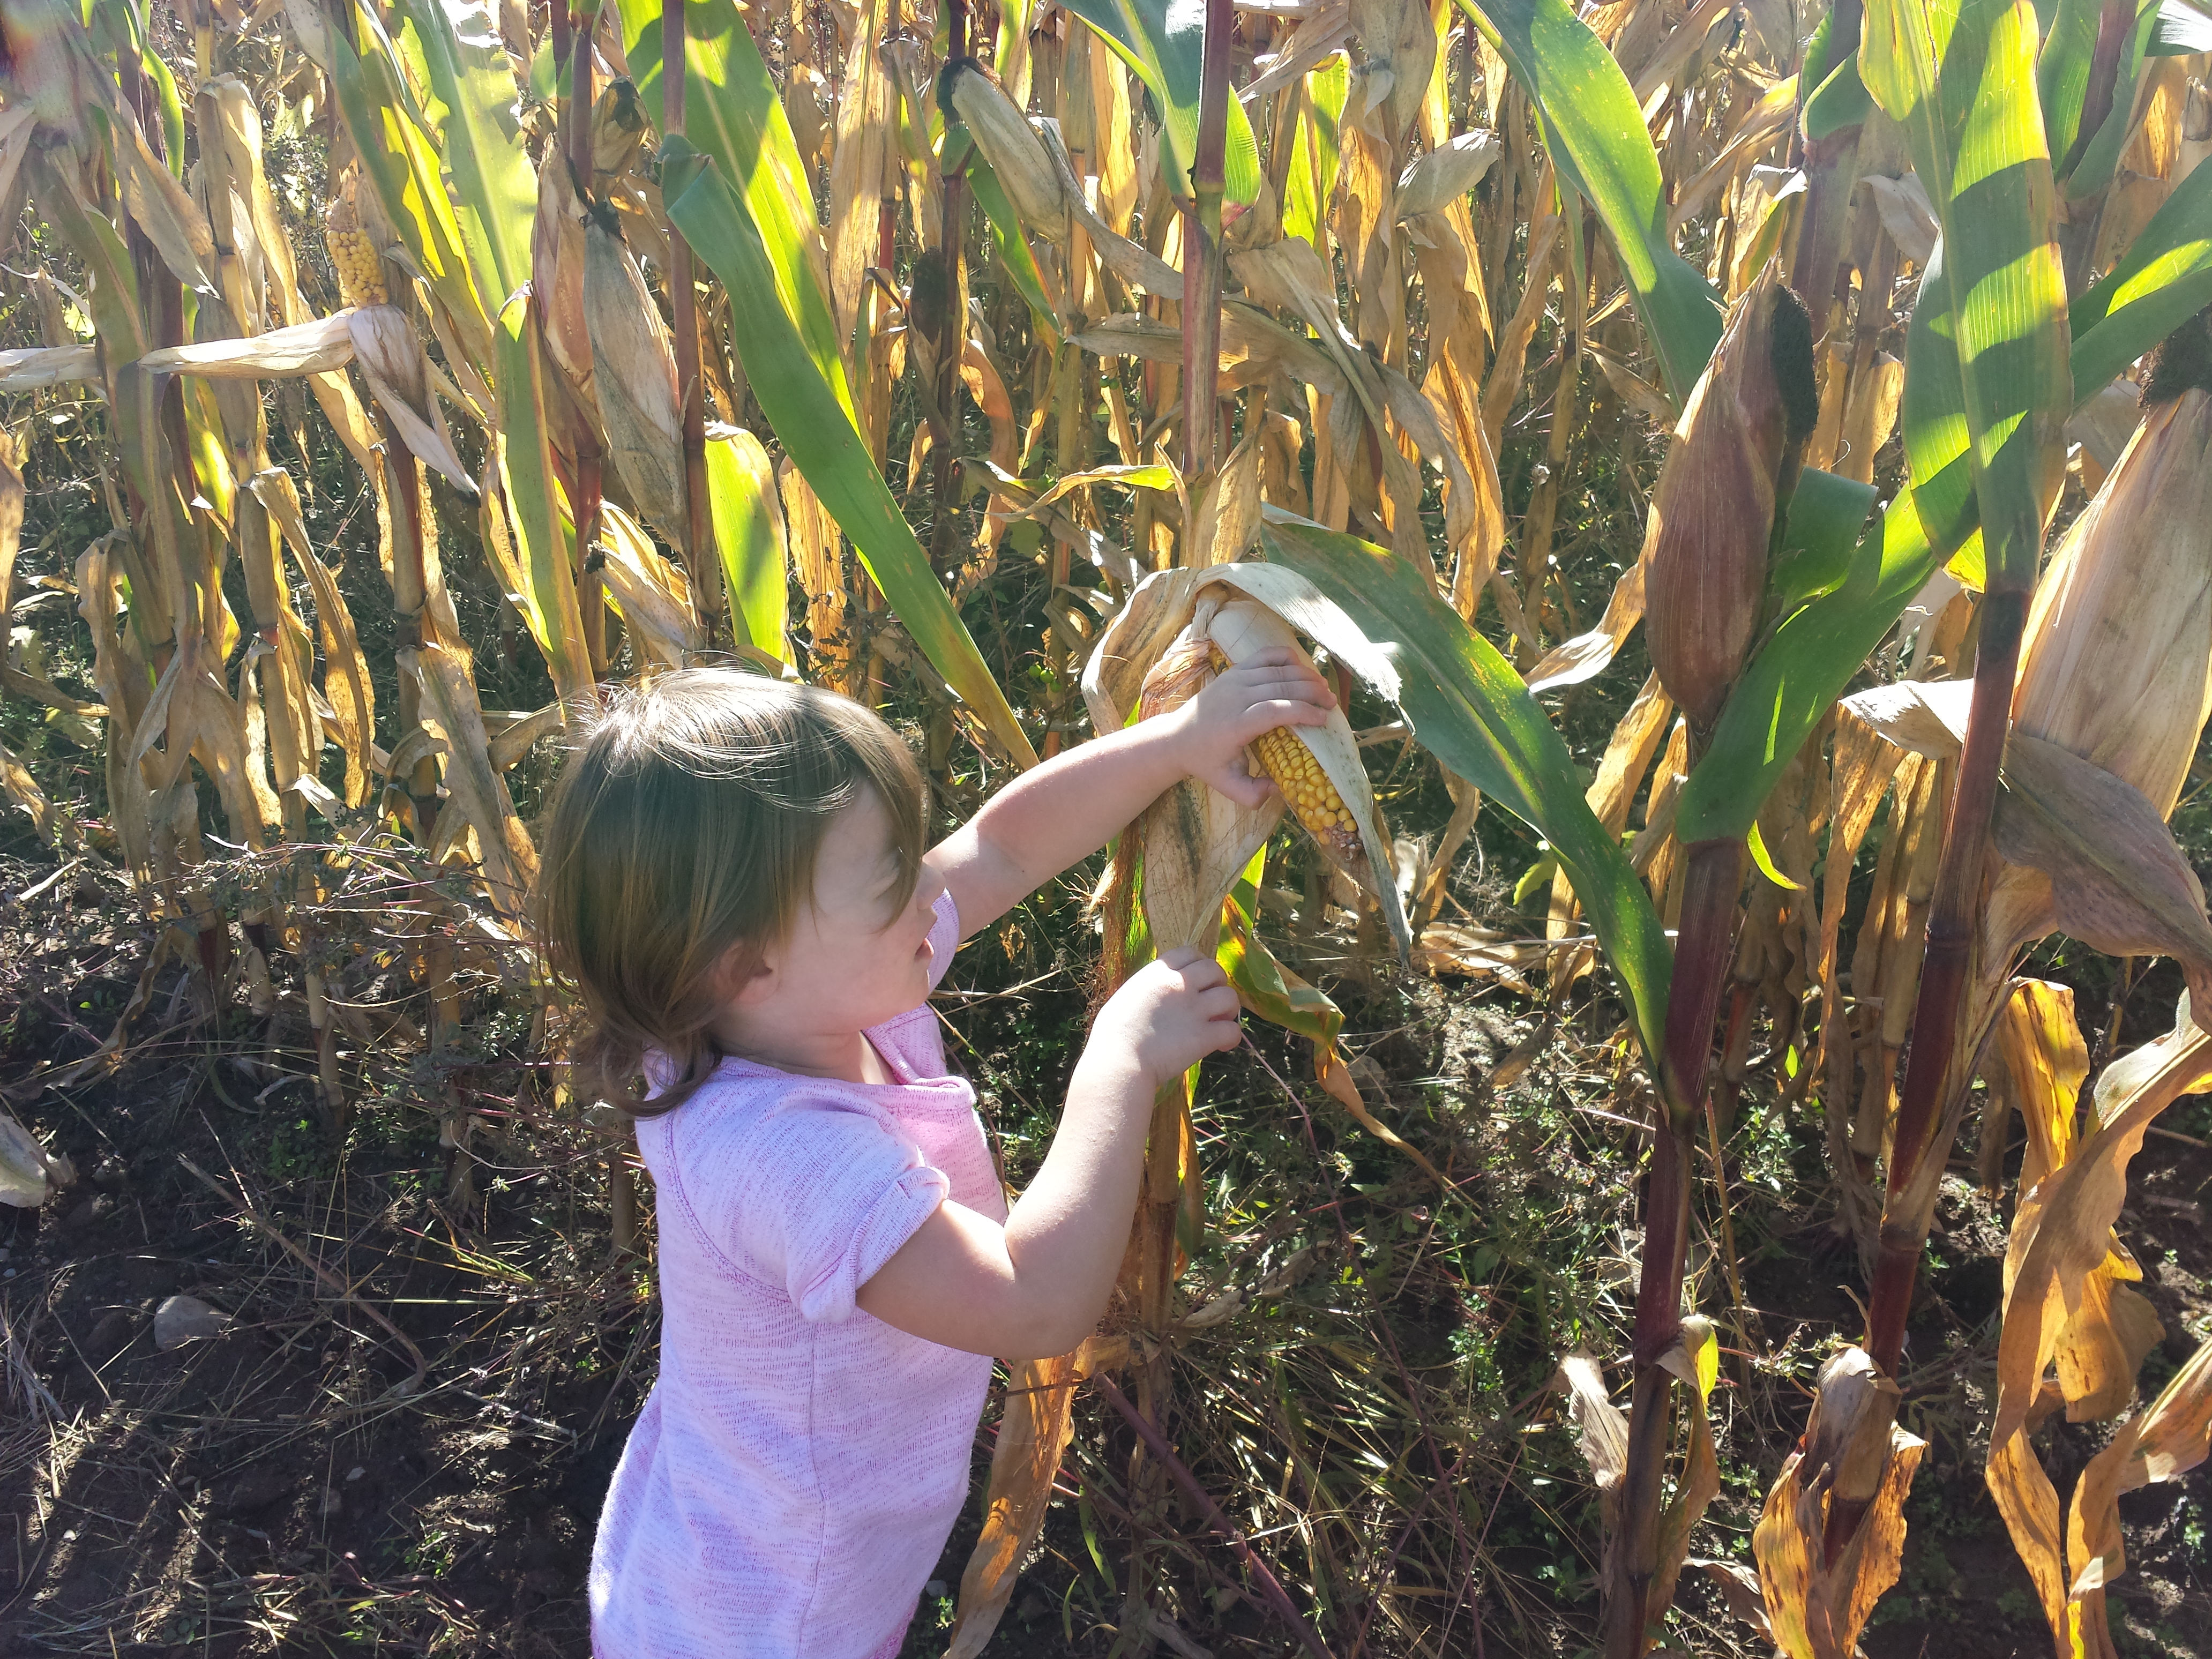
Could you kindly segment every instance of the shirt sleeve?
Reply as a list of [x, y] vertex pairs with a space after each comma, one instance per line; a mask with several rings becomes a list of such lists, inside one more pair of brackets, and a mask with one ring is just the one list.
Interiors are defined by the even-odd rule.
[[950, 1191], [950, 1179], [864, 1104], [830, 1090], [808, 1087], [791, 1091], [732, 1133], [720, 1131], [738, 1115], [711, 1121], [682, 1157], [687, 1198], [709, 1242], [739, 1270], [763, 1283], [785, 1290], [804, 1319], [838, 1323], [855, 1310], [857, 1291], [937, 1209]]
[[933, 952], [929, 973], [930, 984], [933, 991], [939, 985], [948, 971], [962, 938], [956, 903], [948, 888], [937, 899], [934, 908], [936, 921], [928, 936]]

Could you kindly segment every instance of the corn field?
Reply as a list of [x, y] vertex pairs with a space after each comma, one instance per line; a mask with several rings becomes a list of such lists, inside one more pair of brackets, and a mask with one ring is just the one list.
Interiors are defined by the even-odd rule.
[[[458, 1053], [488, 977], [522, 988], [557, 1112], [565, 1003], [530, 944], [531, 801], [562, 731], [605, 685], [706, 660], [823, 684], [899, 713], [922, 748], [939, 813], [1071, 744], [1175, 706], [1249, 651], [1302, 641], [1379, 722], [1276, 733], [1260, 757], [1285, 788], [1262, 810], [1184, 784], [1123, 834], [1091, 899], [1107, 982], [1172, 945], [1217, 950], [1251, 1013], [1306, 1045], [1313, 1081], [1434, 1194], [1454, 1190], [1339, 1047], [1346, 1016], [1319, 981], [1497, 982], [1590, 1029], [1640, 1187], [1632, 1317], [1557, 1353], [1550, 1408], [1573, 1425], [1602, 1519], [1601, 1650], [1622, 1659], [1667, 1646], [1686, 1570], [1725, 1581], [1743, 1650], [1848, 1659], [1898, 1576], [1923, 1441], [1902, 1386], [1906, 1324], [1955, 1141], [1974, 1123], [1981, 1188], [2009, 1206], [1985, 1480], [2060, 1659], [2116, 1655], [2106, 1594], [2126, 1571], [2119, 1496], [2185, 1475], [2212, 1450], [2212, 1340], [2146, 1401], [2136, 1381], [2163, 1332], [2119, 1231], [2130, 1167], [2162, 1110], [2211, 1085], [2212, 917], [2172, 830], [2212, 702], [2212, 13], [2197, 0], [611, 0], [574, 9], [516, 0], [0, 0], [0, 596], [9, 605], [0, 785], [57, 855], [121, 871], [154, 943], [98, 1053], [35, 1069], [15, 1102], [122, 1066], [177, 965], [200, 1019], [306, 1011], [318, 1124], [339, 1138], [364, 1103], [340, 1049], [371, 1041], [329, 979], [366, 871], [408, 890], [397, 951], [417, 1016], [373, 1040]], [[1288, 1588], [1176, 1450], [1177, 1345], [1226, 1315], [1188, 1277], [1209, 1203], [1204, 1075], [1158, 1099], [1135, 1231], [1109, 1323], [1073, 1355], [1009, 1366], [983, 1517], [946, 1650], [984, 1652], [1035, 1554], [1080, 1412], [1095, 1399], [1131, 1428], [1130, 1513], [1182, 1503], [1278, 1651], [1467, 1652], [1461, 1582], [1377, 1605]], [[1714, 1430], [1723, 1354], [1766, 1356], [1735, 1260], [1729, 1175], [1753, 1101], [1824, 1144], [1834, 1233], [1864, 1288], [1863, 1332], [1824, 1351], [1802, 1437], [1770, 1468], [1747, 1561], [1693, 1558], [1692, 1536], [1722, 1486]], [[2168, 1035], [2120, 1054], [2025, 963], [2052, 938], [2185, 982]], [[1461, 914], [1452, 880], [1500, 814], [1521, 825], [1517, 933]], [[20, 1122], [0, 1116], [8, 1200], [41, 1206], [78, 1175]], [[1136, 1521], [1109, 1562], [1135, 1652], [1166, 1569]], [[2058, 1413], [2112, 1435], [2063, 1494], [2036, 1449]], [[631, 1164], [609, 1143], [617, 1243], [636, 1240]], [[1443, 809], [1394, 830], [1408, 767]]]

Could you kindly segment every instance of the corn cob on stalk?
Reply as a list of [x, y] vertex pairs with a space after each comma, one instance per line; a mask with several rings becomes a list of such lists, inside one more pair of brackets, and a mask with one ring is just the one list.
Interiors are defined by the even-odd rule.
[[349, 168], [327, 210], [324, 227], [326, 245], [339, 283], [343, 304], [351, 307], [386, 304], [389, 300], [381, 258], [373, 239], [363, 230], [356, 200], [357, 173]]
[[[1275, 727], [1250, 745], [1253, 757], [1275, 784], [1288, 810], [1330, 859], [1376, 899], [1402, 958], [1410, 952], [1411, 939], [1397, 889], [1387, 831], [1382, 825], [1356, 740], [1340, 708], [1321, 726]], [[1207, 635], [1225, 663], [1242, 662], [1268, 648], [1287, 648], [1305, 661], [1305, 653], [1289, 623], [1261, 600], [1239, 596], [1200, 616]]]

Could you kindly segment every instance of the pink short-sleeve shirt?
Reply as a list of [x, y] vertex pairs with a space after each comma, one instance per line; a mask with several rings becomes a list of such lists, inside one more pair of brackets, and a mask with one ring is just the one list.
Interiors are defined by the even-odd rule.
[[[597, 1659], [882, 1659], [894, 1656], [968, 1492], [970, 1449], [988, 1389], [992, 1361], [907, 1335], [856, 1309], [856, 1291], [947, 1197], [999, 1220], [1006, 1208], [967, 1081], [949, 1075], [936, 1017], [926, 1005], [866, 1033], [896, 1082], [877, 1086], [797, 1076], [733, 1058], [676, 1111], [637, 1122], [638, 1146], [656, 1184], [663, 1319], [659, 1374], [617, 1467], [599, 1526], [588, 1583]], [[933, 977], [941, 977], [960, 936], [950, 895], [938, 902]]]

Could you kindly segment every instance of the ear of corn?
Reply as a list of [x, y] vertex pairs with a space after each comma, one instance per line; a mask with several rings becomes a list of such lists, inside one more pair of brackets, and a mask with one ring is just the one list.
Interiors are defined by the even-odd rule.
[[343, 304], [352, 307], [386, 304], [389, 299], [381, 257], [372, 239], [363, 231], [356, 198], [356, 173], [348, 171], [325, 216], [325, 240], [339, 283]]
[[[1376, 899], [1402, 960], [1410, 954], [1411, 938], [1397, 890], [1389, 836], [1382, 823], [1355, 738], [1340, 707], [1318, 726], [1275, 727], [1251, 746], [1254, 757], [1280, 792], [1285, 805], [1331, 860]], [[1240, 593], [1215, 608], [1201, 625], [1226, 662], [1239, 663], [1268, 649], [1288, 649], [1311, 665], [1291, 625], [1268, 605]]]

